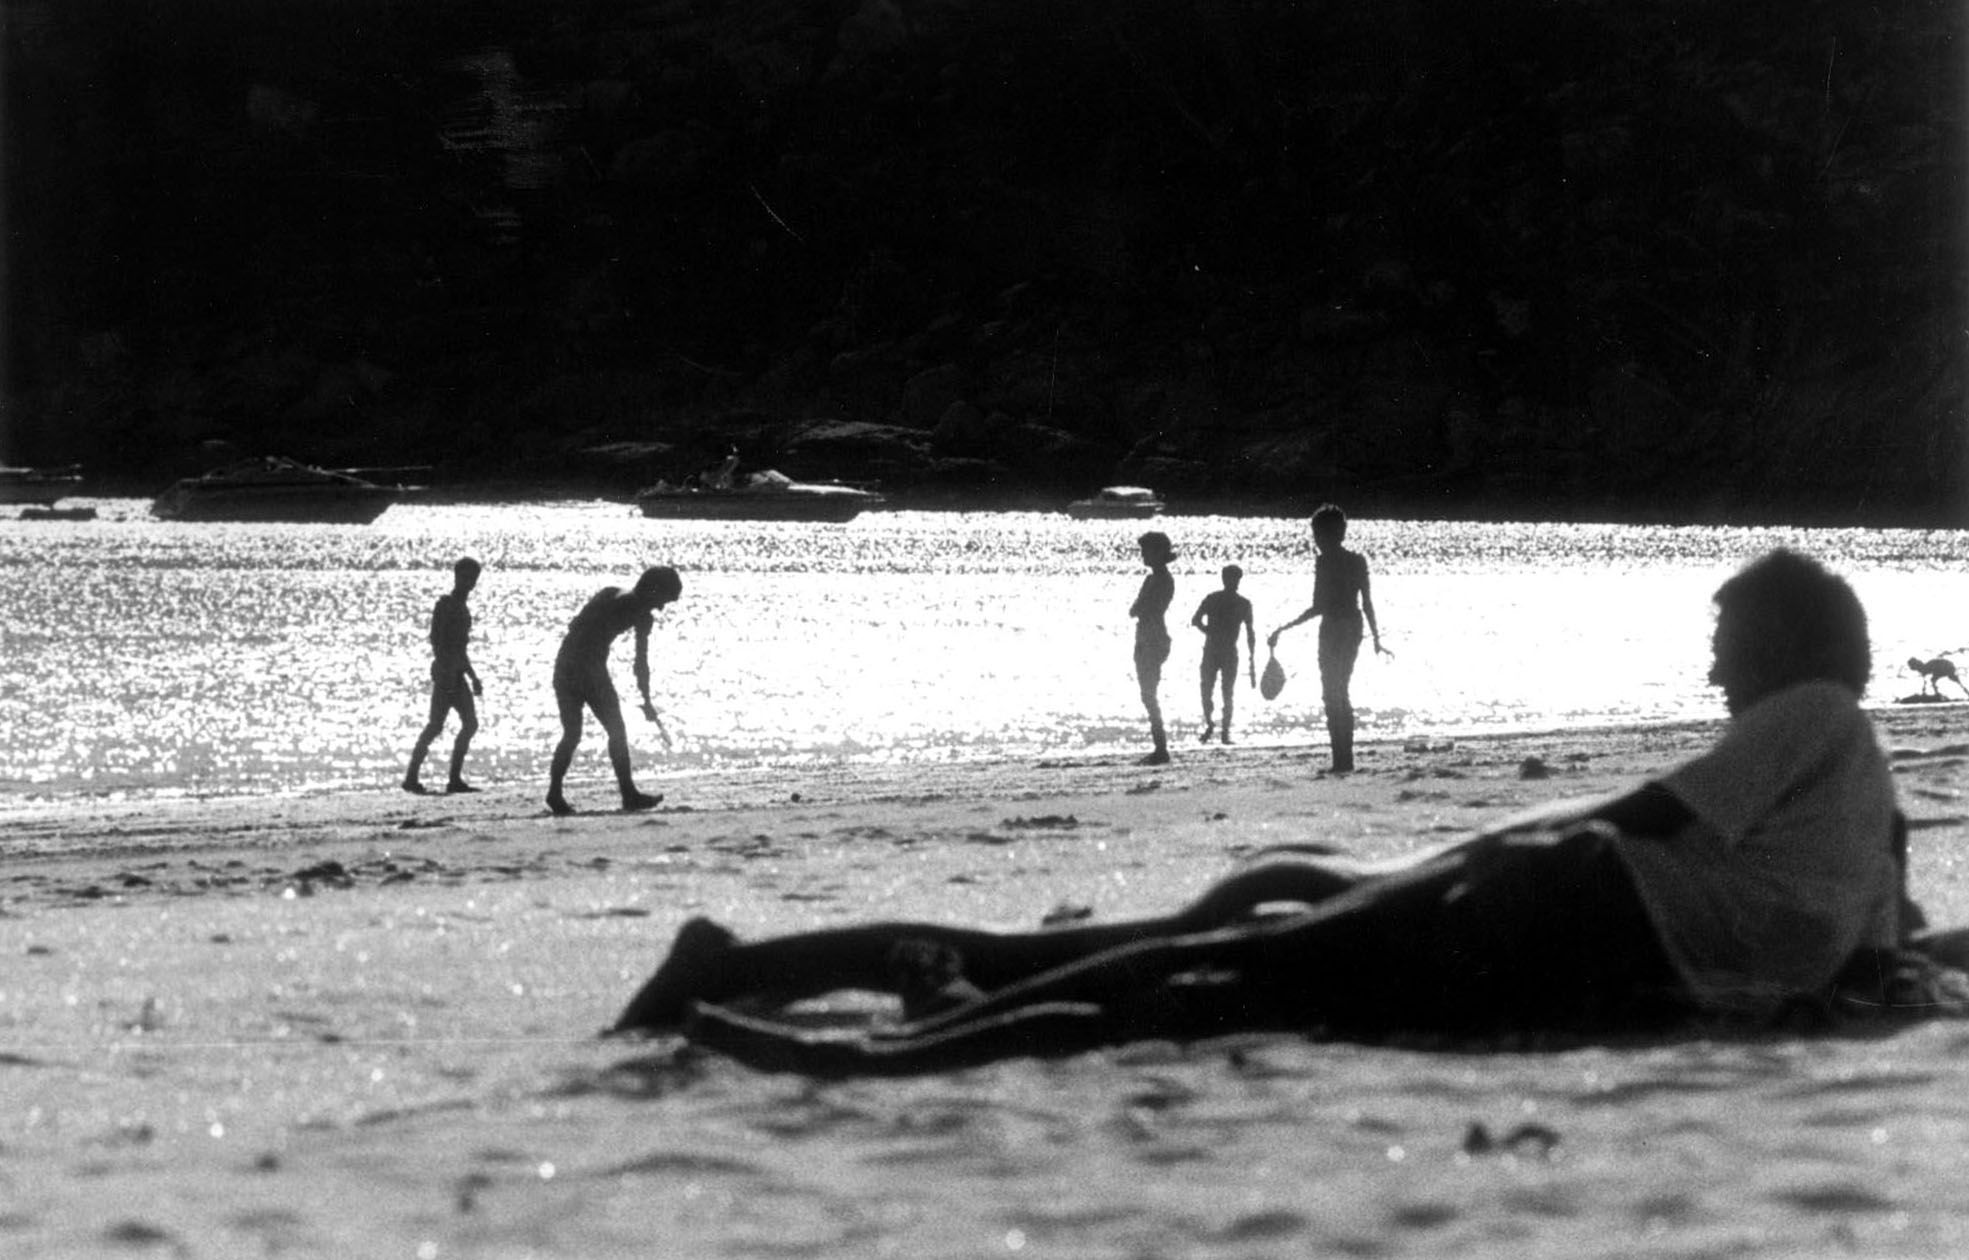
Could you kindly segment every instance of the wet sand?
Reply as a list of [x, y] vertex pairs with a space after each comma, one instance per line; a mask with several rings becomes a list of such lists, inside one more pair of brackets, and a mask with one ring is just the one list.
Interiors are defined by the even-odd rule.
[[[1094, 759], [871, 769], [818, 768], [720, 778], [646, 779], [671, 794], [660, 812], [549, 818], [532, 783], [454, 797], [376, 793], [0, 809], [0, 1255], [736, 1256], [1953, 1256], [1969, 1252], [1969, 1097], [1962, 1065], [1969, 1025], [1942, 1020], [1873, 1035], [1788, 1035], [1543, 1051], [1440, 1051], [1332, 1045], [1279, 1035], [1160, 1045], [907, 1080], [826, 1083], [756, 1073], [675, 1042], [598, 1039], [687, 915], [709, 913], [749, 936], [883, 915], [1027, 926], [1062, 904], [1108, 919], [1168, 908], [1261, 846], [1318, 839], [1377, 857], [1444, 840], [1542, 800], [1615, 790], [1707, 746], [1717, 727], [1694, 725], [1361, 746], [1362, 774], [1331, 780], [1302, 751], [1184, 746], [1165, 769]], [[1969, 925], [1969, 704], [1877, 711], [1909, 815], [1915, 892], [1939, 925]], [[606, 784], [576, 783], [575, 803], [607, 804]]]

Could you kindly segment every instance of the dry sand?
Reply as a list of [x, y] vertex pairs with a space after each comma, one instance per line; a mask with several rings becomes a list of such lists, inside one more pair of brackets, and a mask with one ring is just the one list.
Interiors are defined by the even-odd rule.
[[[549, 819], [532, 783], [456, 798], [368, 794], [0, 810], [0, 1255], [669, 1256], [1957, 1256], [1969, 1253], [1969, 1025], [1938, 1021], [1875, 1036], [1802, 1036], [1486, 1054], [1317, 1044], [1284, 1035], [1119, 1051], [908, 1080], [823, 1084], [755, 1073], [675, 1043], [596, 1038], [693, 912], [757, 935], [881, 915], [1029, 926], [1061, 902], [1110, 918], [1167, 908], [1263, 845], [1319, 838], [1376, 857], [1439, 841], [1550, 797], [1614, 790], [1705, 747], [1716, 728], [1689, 726], [1363, 746], [1361, 775], [1326, 780], [1302, 752], [1191, 747], [1160, 771], [1112, 760], [804, 771], [667, 782], [669, 809]], [[1939, 923], [1969, 924], [1963, 769], [1969, 758], [1969, 705], [1934, 705], [1879, 713], [1913, 830], [1914, 887]]]

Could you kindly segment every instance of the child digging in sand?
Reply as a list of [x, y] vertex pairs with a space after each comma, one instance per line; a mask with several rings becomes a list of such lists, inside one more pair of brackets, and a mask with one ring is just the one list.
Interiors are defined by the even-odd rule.
[[[1006, 935], [920, 923], [879, 923], [745, 943], [707, 919], [686, 923], [666, 960], [618, 1018], [617, 1030], [675, 1030], [757, 1066], [819, 1074], [934, 1071], [1014, 1055], [1061, 1054], [1143, 1037], [1191, 1038], [1254, 1029], [1322, 1030], [1339, 1035], [1601, 1030], [1654, 1024], [1691, 1012], [1766, 1018], [1796, 996], [1824, 992], [1854, 956], [1900, 945], [1903, 871], [1894, 849], [1897, 815], [1893, 782], [1858, 699], [1871, 671], [1865, 613], [1848, 585], [1810, 559], [1781, 549], [1750, 564], [1717, 590], [1711, 682], [1721, 689], [1732, 720], [1712, 750], [1628, 792], [1590, 806], [1556, 807], [1392, 868], [1370, 869], [1332, 860], [1270, 860], [1223, 879], [1189, 907], [1165, 918]], [[845, 1035], [741, 1014], [719, 1004], [755, 999], [793, 1000], [848, 988], [895, 992], [904, 998], [903, 1024]]]

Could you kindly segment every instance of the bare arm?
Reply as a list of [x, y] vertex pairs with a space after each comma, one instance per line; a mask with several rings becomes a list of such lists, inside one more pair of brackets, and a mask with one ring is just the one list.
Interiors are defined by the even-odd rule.
[[1360, 587], [1361, 605], [1364, 617], [1371, 634], [1374, 646], [1377, 651], [1383, 650], [1381, 645], [1376, 614], [1372, 597], [1368, 567], [1364, 559], [1361, 564]]
[[648, 647], [651, 630], [651, 623], [646, 618], [637, 624], [635, 631], [634, 677], [642, 700], [642, 706], [647, 716], [654, 712], [650, 694], [650, 669], [648, 659]]
[[1274, 629], [1267, 639], [1268, 645], [1275, 646], [1278, 639], [1284, 631], [1298, 626], [1321, 615], [1322, 611], [1315, 606], [1308, 608], [1292, 620]]

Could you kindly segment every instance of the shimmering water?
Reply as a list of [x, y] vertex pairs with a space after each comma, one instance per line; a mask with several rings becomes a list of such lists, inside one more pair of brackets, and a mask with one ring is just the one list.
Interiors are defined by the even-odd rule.
[[[484, 781], [542, 780], [556, 732], [548, 669], [564, 623], [594, 590], [664, 561], [684, 572], [684, 599], [660, 615], [652, 646], [654, 686], [674, 747], [633, 714], [630, 729], [644, 778], [821, 759], [918, 760], [1086, 755], [1140, 747], [1145, 733], [1132, 675], [1130, 604], [1142, 573], [1133, 545], [1140, 523], [1080, 523], [1049, 514], [872, 513], [844, 526], [646, 521], [618, 503], [397, 507], [369, 527], [179, 524], [150, 521], [143, 502], [110, 499], [95, 523], [0, 521], [4, 649], [0, 667], [0, 791], [18, 801], [88, 794], [236, 794], [395, 784], [428, 702], [427, 618], [458, 554], [483, 560], [472, 654], [486, 687], [469, 774]], [[1904, 661], [1969, 646], [1969, 540], [1962, 532], [1660, 528], [1358, 520], [1349, 542], [1370, 556], [1389, 659], [1364, 655], [1354, 684], [1363, 740], [1716, 716], [1721, 705], [1705, 684], [1710, 592], [1744, 560], [1778, 543], [1816, 553], [1851, 578], [1873, 617], [1878, 703], [1919, 689]], [[1181, 750], [1196, 732], [1198, 636], [1185, 623], [1226, 562], [1242, 564], [1262, 635], [1308, 603], [1313, 552], [1302, 520], [1169, 517], [1161, 523], [1178, 545], [1174, 654], [1161, 693]], [[1249, 745], [1322, 743], [1311, 625], [1280, 643], [1291, 681], [1275, 703], [1240, 692], [1238, 732]], [[575, 767], [577, 779], [607, 774], [596, 731]], [[618, 685], [630, 694], [627, 639], [616, 652]]]

